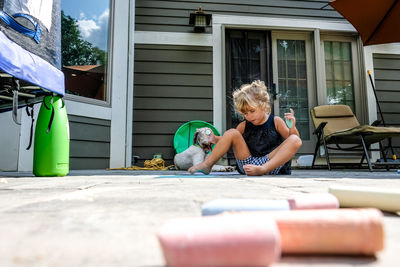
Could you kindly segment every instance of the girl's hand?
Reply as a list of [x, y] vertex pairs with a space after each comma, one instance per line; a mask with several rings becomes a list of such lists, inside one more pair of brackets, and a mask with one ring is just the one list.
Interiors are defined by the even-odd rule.
[[245, 171], [246, 175], [251, 176], [260, 176], [265, 174], [264, 167], [264, 166], [253, 165], [251, 164], [246, 164], [248, 165], [244, 165], [243, 168]]
[[284, 116], [285, 120], [293, 121], [292, 122], [292, 127], [290, 128], [294, 128], [296, 123], [296, 118], [295, 120], [294, 112], [292, 108], [290, 108], [290, 113], [285, 113]]

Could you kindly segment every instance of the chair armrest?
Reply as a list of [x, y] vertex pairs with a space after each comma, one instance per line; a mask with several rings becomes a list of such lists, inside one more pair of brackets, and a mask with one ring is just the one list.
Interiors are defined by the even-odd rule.
[[317, 128], [313, 133], [313, 134], [317, 134], [322, 132], [324, 127], [326, 126], [327, 122], [321, 122]]

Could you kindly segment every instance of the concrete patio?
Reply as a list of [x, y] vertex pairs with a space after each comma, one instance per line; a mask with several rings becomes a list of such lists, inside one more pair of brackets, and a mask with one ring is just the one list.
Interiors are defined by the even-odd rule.
[[[227, 175], [189, 176], [182, 172], [170, 171], [73, 171], [66, 177], [37, 178], [28, 173], [18, 173], [0, 172], [0, 227], [2, 235], [0, 245], [0, 267], [13, 266], [164, 266], [164, 260], [155, 234], [161, 225], [169, 219], [201, 215], [201, 206], [204, 202], [218, 198], [252, 198], [285, 199], [297, 193], [318, 192], [327, 192], [329, 185], [358, 185], [400, 189], [400, 175], [395, 170], [370, 172], [365, 170], [351, 171], [336, 170], [331, 172], [324, 170], [295, 170], [291, 176], [249, 177], [232, 174]], [[275, 266], [397, 266], [400, 259], [400, 216], [393, 214], [385, 213], [384, 221], [386, 234], [385, 249], [374, 257], [312, 256], [284, 256]]]

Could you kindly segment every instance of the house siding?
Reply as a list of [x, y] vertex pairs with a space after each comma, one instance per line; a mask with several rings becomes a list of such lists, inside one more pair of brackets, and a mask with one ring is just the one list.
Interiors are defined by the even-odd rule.
[[259, 16], [296, 18], [319, 19], [344, 20], [341, 16], [329, 6], [320, 9], [330, 1], [302, 0], [250, 0], [246, 1], [238, 0], [221, 1], [217, 0], [193, 1], [182, 1], [184, 0], [168, 1], [136, 0], [135, 25], [137, 31], [153, 31], [176, 32], [193, 32], [193, 27], [189, 25], [189, 14], [197, 9], [201, 6], [206, 13], [213, 14], [251, 16]]
[[[399, 105], [400, 101], [400, 55], [386, 54], [374, 54], [373, 57], [375, 83], [377, 95], [382, 111], [385, 122], [388, 126], [400, 127], [400, 109]], [[399, 138], [392, 138], [392, 145], [395, 149], [395, 153], [400, 157], [400, 142]], [[378, 114], [376, 118], [381, 119], [380, 114]]]
[[70, 170], [87, 169], [104, 169], [109, 167], [110, 155], [110, 128], [111, 122], [107, 120], [96, 119], [72, 115], [68, 115], [69, 119], [70, 133]]
[[138, 165], [142, 165], [144, 160], [151, 159], [154, 154], [161, 153], [167, 164], [172, 164], [174, 155], [173, 142], [174, 133], [183, 123], [193, 120], [202, 120], [212, 123], [213, 116], [212, 89], [212, 47], [177, 46], [163, 45], [137, 45], [135, 47], [135, 74], [134, 79], [135, 83], [134, 98], [132, 149], [132, 155], [140, 157]]
[[[173, 134], [182, 123], [191, 120], [204, 120], [212, 123], [212, 47], [207, 48], [178, 46], [156, 45], [142, 45], [135, 46], [135, 85], [133, 135], [133, 155], [141, 156], [141, 161], [152, 158], [153, 154], [162, 153], [168, 164], [172, 162], [174, 152], [172, 147], [173, 139]], [[209, 14], [303, 19], [320, 20], [326, 20], [342, 22], [346, 21], [343, 17], [329, 6], [322, 9], [331, 0], [255, 0], [243, 1], [239, 0], [219, 1], [215, 0], [197, 1], [189, 1], [177, 0], [173, 1], [137, 0], [135, 14], [135, 31], [177, 32], [193, 32], [193, 26], [189, 25], [189, 14], [200, 6]], [[353, 151], [349, 153], [331, 152], [335, 156], [350, 156], [359, 155], [359, 151]], [[207, 33], [212, 33], [212, 27], [207, 27]], [[304, 151], [308, 155], [314, 151]]]

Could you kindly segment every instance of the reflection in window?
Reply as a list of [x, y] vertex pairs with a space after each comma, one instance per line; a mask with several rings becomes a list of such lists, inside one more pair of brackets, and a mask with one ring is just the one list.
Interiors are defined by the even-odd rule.
[[296, 127], [299, 131], [302, 139], [306, 140], [310, 139], [309, 127], [308, 102], [307, 72], [306, 65], [305, 40], [277, 40], [278, 62], [279, 101], [279, 113], [282, 118], [284, 117], [284, 113], [289, 112], [290, 107], [294, 110], [296, 119]]
[[88, 0], [84, 1], [70, 0], [62, 0], [62, 70], [65, 76], [65, 83], [66, 93], [99, 100], [106, 100], [106, 82], [108, 46], [109, 12], [110, 0]]
[[[244, 84], [249, 84], [255, 80], [261, 80], [261, 64], [260, 60], [261, 46], [261, 41], [258, 39], [252, 39], [245, 37], [247, 38], [231, 38], [231, 48], [232, 74], [231, 72], [232, 79], [231, 83], [233, 89], [238, 89]], [[234, 102], [232, 97], [231, 102], [231, 114], [232, 118], [233, 126], [234, 127], [242, 121], [243, 117], [237, 111], [234, 107]]]
[[353, 82], [352, 67], [351, 42], [344, 42], [324, 41], [325, 65], [327, 96], [327, 100], [329, 104], [342, 104], [349, 105], [355, 113], [355, 104]]

